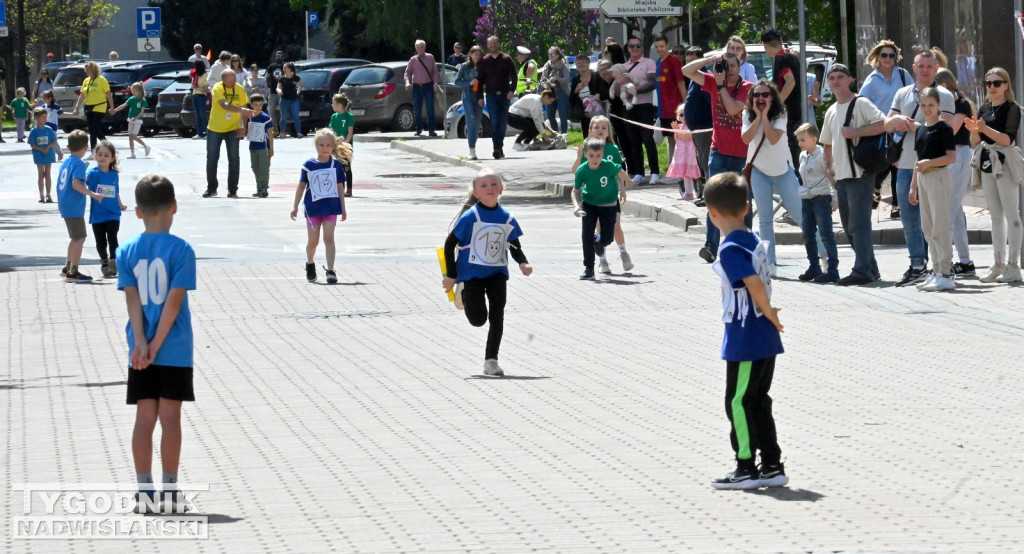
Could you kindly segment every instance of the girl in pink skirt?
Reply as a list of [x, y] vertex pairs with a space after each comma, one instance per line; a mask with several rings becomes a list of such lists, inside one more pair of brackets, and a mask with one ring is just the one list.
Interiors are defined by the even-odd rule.
[[683, 179], [685, 192], [682, 198], [691, 201], [694, 197], [694, 180], [702, 175], [696, 159], [695, 147], [691, 137], [691, 133], [686, 126], [684, 119], [684, 105], [680, 104], [676, 110], [676, 120], [671, 125], [676, 135], [676, 146], [666, 177], [674, 179]]

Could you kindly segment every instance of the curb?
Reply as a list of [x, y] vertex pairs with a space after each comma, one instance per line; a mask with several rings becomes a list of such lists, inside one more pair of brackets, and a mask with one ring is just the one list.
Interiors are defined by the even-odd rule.
[[[661, 205], [640, 200], [629, 200], [622, 207], [622, 213], [664, 223], [689, 233], [692, 226], [698, 228], [694, 233], [704, 234], [704, 218], [702, 214], [694, 214], [679, 207], [690, 202]], [[484, 168], [480, 162], [434, 152], [406, 142], [391, 140], [390, 148], [423, 156], [442, 163], [473, 168], [478, 170]], [[876, 228], [872, 230], [873, 244], [886, 246], [905, 245], [905, 238], [902, 228], [892, 228], [880, 229]], [[776, 229], [776, 245], [803, 245], [802, 231], [789, 225], [788, 228]], [[553, 182], [541, 182], [532, 184], [526, 188], [542, 188], [554, 197], [561, 198], [569, 198], [573, 187], [569, 184]], [[968, 229], [968, 243], [972, 245], [991, 245], [991, 229]], [[835, 233], [837, 244], [848, 245], [849, 241], [842, 229], [837, 229]], [[838, 222], [838, 212], [833, 219]]]

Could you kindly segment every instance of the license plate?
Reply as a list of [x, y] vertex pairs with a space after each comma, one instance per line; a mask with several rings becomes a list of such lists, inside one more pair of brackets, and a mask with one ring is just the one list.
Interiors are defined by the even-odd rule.
[[353, 109], [351, 113], [355, 116], [364, 116], [367, 110], [363, 109]]
[[309, 111], [300, 111], [299, 114], [300, 117], [308, 117], [309, 115]]
[[175, 118], [179, 118], [180, 114], [178, 113], [167, 113], [166, 115], [165, 113], [165, 118], [171, 119]]
[[151, 119], [155, 117], [153, 114], [148, 113], [144, 113], [142, 116], [143, 119]]

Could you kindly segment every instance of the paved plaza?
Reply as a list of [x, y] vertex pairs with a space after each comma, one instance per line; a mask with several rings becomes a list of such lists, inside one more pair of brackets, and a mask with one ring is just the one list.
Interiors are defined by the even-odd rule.
[[[434, 160], [381, 143], [356, 142], [355, 198], [348, 199], [349, 220], [338, 225], [339, 285], [308, 284], [303, 273], [304, 224], [288, 220], [301, 162], [313, 154], [311, 140], [280, 140], [273, 160], [270, 199], [248, 198], [256, 188], [243, 151], [241, 199], [204, 198], [204, 145], [199, 141], [156, 138], [152, 159], [122, 160], [122, 199], [133, 208], [132, 186], [144, 173], [163, 172], [176, 184], [179, 211], [172, 232], [191, 242], [198, 256], [198, 289], [189, 294], [195, 338], [196, 402], [184, 404], [181, 482], [210, 484], [195, 502], [209, 521], [208, 538], [184, 541], [14, 538], [13, 518], [24, 517], [22, 493], [12, 487], [26, 483], [126, 483], [134, 480], [130, 443], [135, 408], [125, 405], [125, 299], [111, 280], [72, 286], [58, 277], [68, 238], [55, 206], [35, 203], [35, 171], [26, 147], [0, 144], [0, 411], [5, 422], [0, 463], [0, 550], [19, 552], [117, 552], [174, 547], [203, 552], [1014, 552], [1024, 545], [1024, 478], [1016, 428], [1024, 416], [1018, 383], [1024, 381], [1024, 288], [963, 279], [954, 293], [925, 293], [891, 284], [908, 266], [905, 247], [890, 244], [877, 249], [884, 282], [861, 288], [810, 285], [795, 279], [805, 269], [802, 245], [781, 245], [773, 299], [786, 330], [772, 393], [789, 486], [752, 492], [714, 491], [708, 481], [734, 468], [725, 415], [719, 280], [695, 252], [704, 241], [703, 226], [685, 228], [629, 215], [622, 220], [635, 269], [626, 275], [612, 253], [613, 276], [582, 283], [578, 223], [567, 200], [549, 195], [529, 153], [514, 152], [493, 166], [513, 176], [503, 201], [524, 227], [523, 247], [536, 271], [528, 279], [512, 269], [501, 359], [506, 378], [482, 376], [486, 329], [472, 328], [441, 291], [437, 254], [475, 169]], [[90, 230], [82, 271], [98, 277], [99, 267]], [[131, 210], [122, 218], [122, 242], [142, 230]], [[991, 246], [971, 246], [979, 267], [991, 263]], [[848, 272], [853, 252], [840, 247], [841, 271]], [[439, 140], [419, 143], [425, 149], [456, 148]]]

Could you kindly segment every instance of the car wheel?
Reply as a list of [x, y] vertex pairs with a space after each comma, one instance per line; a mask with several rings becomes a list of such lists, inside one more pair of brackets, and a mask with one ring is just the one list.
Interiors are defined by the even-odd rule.
[[413, 130], [415, 125], [413, 109], [411, 105], [403, 105], [398, 108], [393, 117], [391, 125], [391, 130], [393, 131], [408, 132]]
[[196, 135], [196, 131], [193, 127], [181, 127], [176, 130], [177, 136], [184, 138], [190, 138]]
[[456, 132], [457, 134], [457, 138], [467, 138], [466, 127], [466, 121], [463, 117], [459, 122], [457, 126]]

